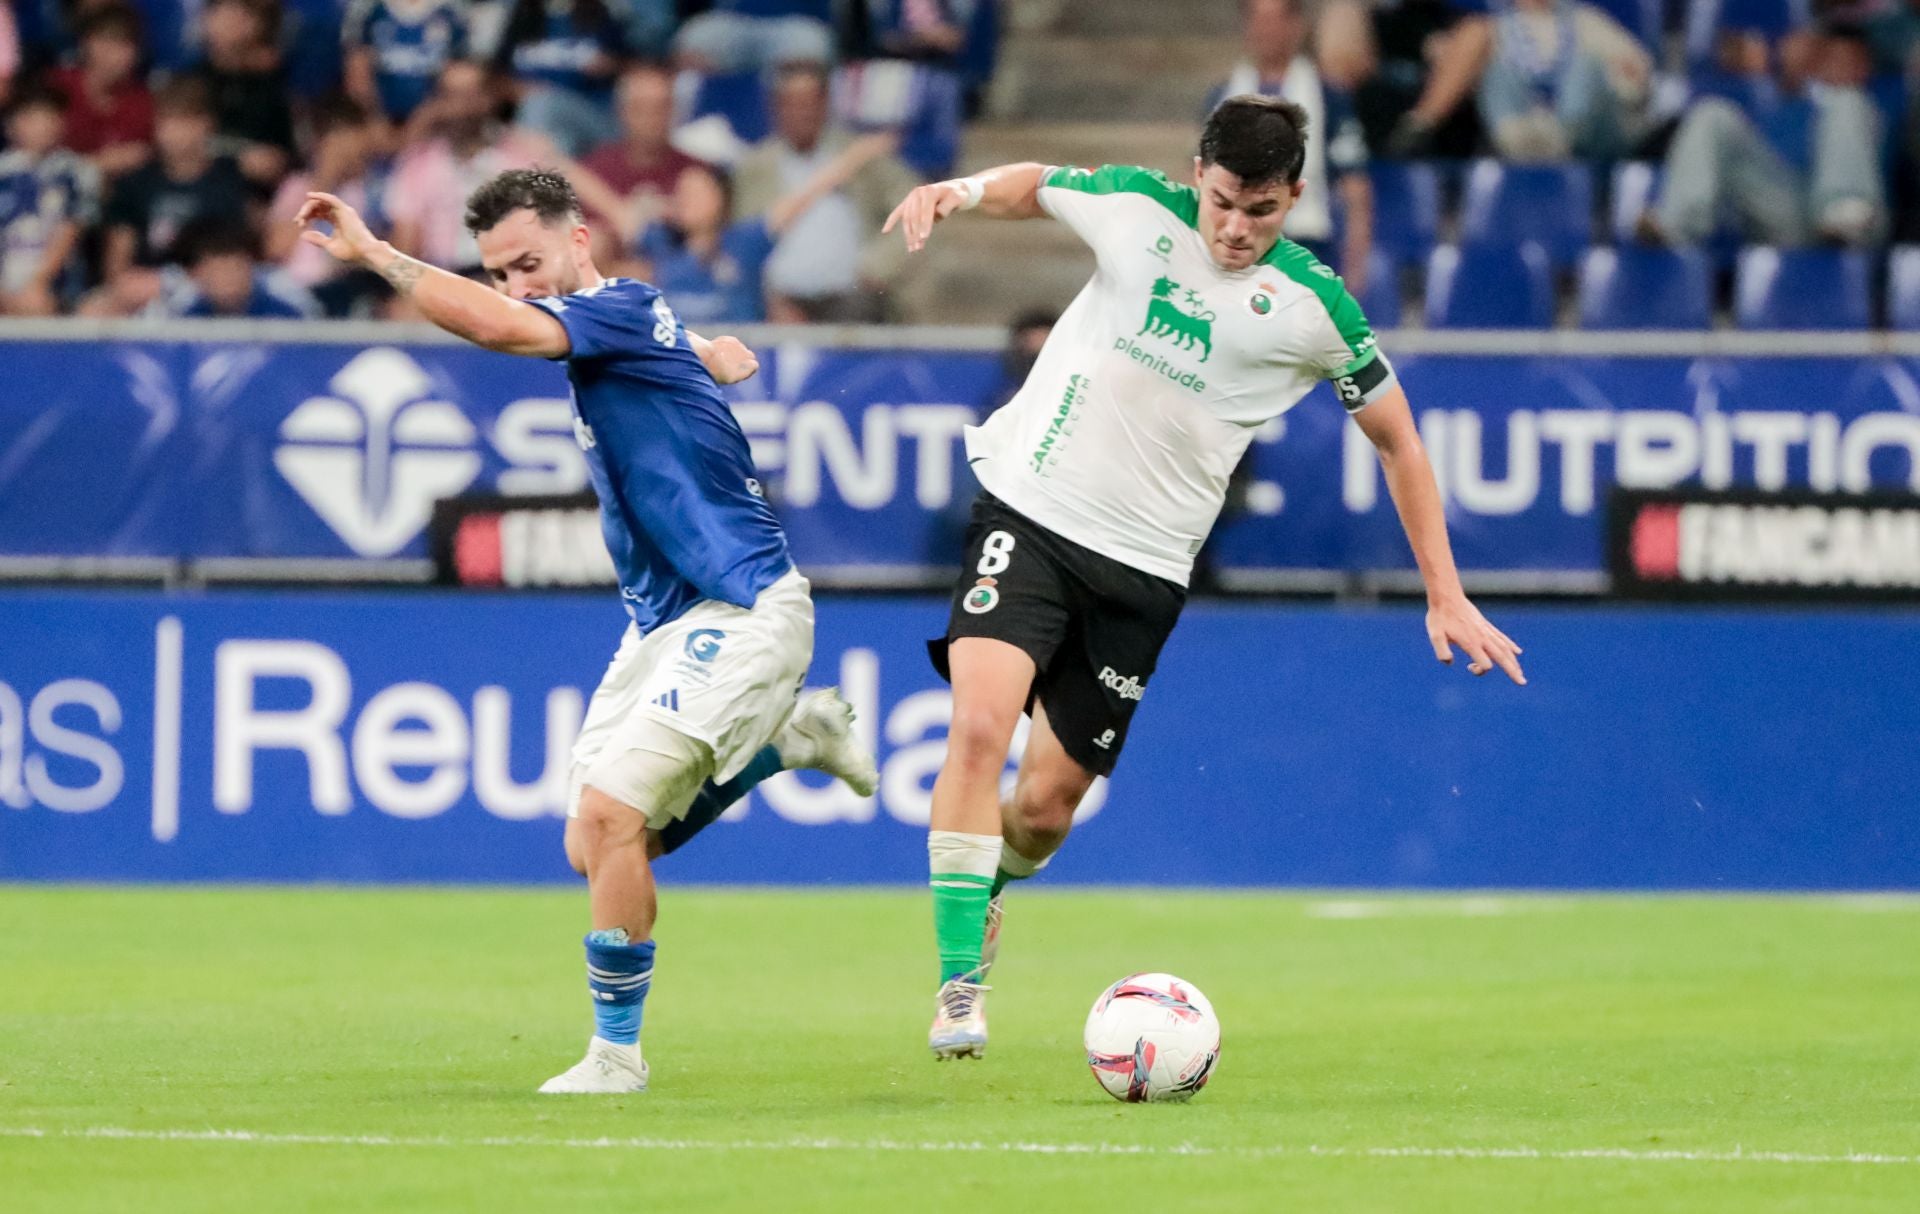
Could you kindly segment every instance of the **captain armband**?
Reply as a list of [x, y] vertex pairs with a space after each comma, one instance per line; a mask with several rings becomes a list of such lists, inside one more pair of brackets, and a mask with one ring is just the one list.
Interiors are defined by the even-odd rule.
[[1396, 381], [1392, 369], [1385, 356], [1376, 349], [1331, 379], [1337, 398], [1349, 413], [1355, 413], [1386, 392]]

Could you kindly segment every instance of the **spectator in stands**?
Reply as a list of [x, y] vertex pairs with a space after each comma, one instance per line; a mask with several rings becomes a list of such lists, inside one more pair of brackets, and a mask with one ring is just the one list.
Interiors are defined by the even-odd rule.
[[1647, 49], [1606, 11], [1580, 0], [1514, 0], [1494, 18], [1492, 54], [1478, 88], [1479, 108], [1497, 155], [1513, 161], [1538, 162], [1577, 158], [1603, 160], [1621, 157], [1643, 133], [1643, 116], [1649, 98], [1653, 64]]
[[640, 65], [627, 69], [620, 77], [616, 93], [619, 136], [593, 150], [581, 162], [628, 202], [665, 198], [674, 191], [682, 170], [700, 163], [671, 145], [674, 112], [673, 79], [664, 69], [653, 65]]
[[966, 47], [966, 34], [979, 0], [855, 0], [856, 6], [864, 10], [866, 32], [874, 47], [881, 56], [935, 63], [951, 68], [957, 65], [959, 55]]
[[355, 101], [342, 96], [323, 103], [314, 118], [315, 137], [310, 170], [293, 173], [284, 181], [272, 205], [266, 229], [266, 257], [279, 266], [291, 281], [312, 292], [328, 315], [345, 316], [362, 308], [378, 277], [351, 269], [310, 243], [300, 240], [295, 218], [309, 191], [324, 191], [342, 198], [362, 216], [376, 232], [386, 232], [384, 176], [374, 167], [378, 133], [374, 118]]
[[[895, 201], [919, 181], [893, 154], [868, 159], [842, 186], [824, 194], [797, 215], [783, 231], [767, 264], [768, 318], [777, 322], [879, 320], [884, 312], [884, 290], [903, 267], [904, 243], [880, 237], [879, 230]], [[828, 80], [823, 67], [793, 64], [780, 71], [773, 92], [774, 133], [741, 158], [733, 178], [741, 213], [764, 216], [778, 200], [798, 192], [853, 144], [854, 136], [828, 126]]]
[[714, 0], [710, 10], [690, 18], [682, 27], [674, 43], [682, 65], [699, 71], [725, 73], [747, 72], [790, 63], [831, 63], [834, 47], [833, 0]]
[[403, 124], [432, 96], [441, 72], [451, 62], [468, 54], [468, 25], [465, 7], [457, 0], [355, 0], [341, 29], [345, 54], [345, 85], [350, 95], [370, 111], [395, 124]]
[[618, 134], [611, 110], [612, 83], [626, 53], [625, 29], [604, 0], [514, 0], [494, 62], [514, 79], [519, 93], [518, 124], [546, 135], [568, 156], [579, 156]]
[[871, 135], [852, 141], [837, 155], [817, 168], [797, 189], [775, 201], [761, 216], [734, 221], [730, 184], [724, 175], [701, 164], [682, 171], [673, 199], [670, 220], [651, 226], [640, 240], [638, 251], [651, 264], [650, 280], [665, 293], [682, 319], [690, 324], [765, 320], [762, 273], [778, 238], [821, 197], [838, 189], [877, 159], [892, 155], [898, 145], [891, 135]]
[[[393, 224], [392, 242], [402, 251], [433, 264], [462, 272], [479, 270], [479, 250], [464, 222], [465, 199], [480, 184], [506, 169], [547, 165], [569, 176], [584, 203], [599, 213], [618, 217], [623, 210], [618, 196], [594, 175], [563, 156], [543, 135], [498, 122], [494, 83], [484, 65], [462, 60], [445, 67], [432, 100], [416, 114], [414, 139], [397, 158], [387, 192], [387, 212]], [[631, 224], [620, 231], [624, 240], [638, 234]]]
[[138, 72], [142, 57], [139, 17], [130, 7], [115, 5], [91, 12], [80, 28], [76, 65], [53, 69], [48, 82], [66, 99], [66, 147], [89, 158], [106, 180], [114, 180], [145, 163], [152, 153], [154, 106], [152, 95]]
[[1858, 27], [1831, 27], [1783, 40], [1780, 75], [1739, 93], [1739, 102], [1724, 96], [1702, 97], [1687, 110], [1667, 153], [1661, 199], [1639, 219], [1639, 235], [1652, 242], [1691, 244], [1707, 239], [1728, 218], [1736, 219], [1745, 238], [1782, 246], [1804, 245], [1816, 239], [1850, 245], [1873, 244], [1886, 238], [1888, 219], [1881, 152], [1881, 115], [1866, 90], [1872, 63], [1868, 42]]
[[1479, 126], [1473, 95], [1492, 48], [1492, 27], [1478, 0], [1330, 0], [1319, 17], [1316, 43], [1321, 76], [1330, 88], [1351, 94], [1370, 147], [1383, 155], [1399, 158], [1426, 156], [1466, 158], [1477, 153]]
[[247, 223], [247, 183], [233, 160], [215, 153], [213, 109], [203, 81], [189, 77], [171, 82], [156, 96], [155, 159], [121, 179], [113, 190], [105, 212], [104, 289], [86, 308], [92, 314], [130, 314], [150, 304], [161, 286], [156, 269], [170, 258], [178, 232], [195, 219], [212, 218], [238, 227]]
[[194, 72], [205, 81], [213, 104], [220, 150], [232, 156], [250, 182], [269, 194], [293, 162], [294, 142], [292, 114], [279, 40], [280, 12], [278, 0], [207, 0], [203, 18], [205, 56]]
[[981, 0], [851, 0], [849, 62], [836, 73], [833, 88], [835, 108], [842, 120], [861, 131], [889, 130], [903, 133], [903, 159], [924, 176], [946, 176], [957, 156], [965, 90], [963, 57]]
[[22, 48], [17, 24], [10, 6], [0, 6], [0, 104], [11, 98], [13, 82], [22, 65]]
[[[987, 413], [1008, 403], [1025, 383], [1054, 327], [1058, 322], [1058, 315], [1050, 310], [1038, 309], [1018, 314], [1009, 326], [1008, 344], [1002, 354], [1002, 377], [990, 407], [981, 413], [980, 420], [984, 420]], [[964, 507], [971, 498], [955, 495]]]
[[16, 89], [7, 110], [5, 130], [8, 149], [0, 155], [0, 315], [41, 316], [56, 314], [70, 285], [68, 274], [82, 231], [96, 220], [99, 202], [97, 172], [88, 161], [62, 146], [62, 100], [53, 91], [29, 85]]
[[[1342, 274], [1351, 293], [1364, 293], [1373, 233], [1373, 189], [1367, 170], [1366, 140], [1347, 96], [1324, 88], [1313, 60], [1304, 53], [1309, 26], [1300, 0], [1242, 0], [1241, 13], [1247, 58], [1208, 96], [1207, 113], [1230, 95], [1253, 94], [1285, 98], [1302, 106], [1308, 115], [1307, 161], [1303, 171], [1304, 190], [1288, 215], [1284, 230], [1289, 238], [1307, 246]], [[1335, 229], [1329, 186], [1338, 192], [1345, 214], [1345, 225], [1337, 256], [1331, 247]]]
[[185, 317], [260, 318], [298, 319], [319, 314], [313, 298], [283, 275], [260, 266], [252, 233], [232, 225], [200, 221], [182, 233], [180, 242], [187, 273], [160, 300], [156, 311], [163, 315]]

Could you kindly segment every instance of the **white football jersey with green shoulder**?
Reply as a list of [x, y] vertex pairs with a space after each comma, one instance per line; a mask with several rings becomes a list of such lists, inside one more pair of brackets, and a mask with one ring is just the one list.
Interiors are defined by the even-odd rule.
[[1260, 262], [1236, 272], [1215, 265], [1197, 228], [1197, 192], [1142, 167], [1108, 166], [1095, 170], [1056, 167], [1045, 172], [1037, 195], [1044, 210], [1073, 229], [1097, 254], [1097, 272], [1058, 321], [1019, 394], [966, 436], [969, 460], [984, 487], [1012, 508], [1062, 536], [1132, 567], [1185, 585], [1197, 552], [1222, 508], [1230, 475], [1259, 425], [1286, 412], [1322, 380], [1333, 379], [1338, 397], [1353, 412], [1389, 389], [1393, 376], [1360, 309], [1336, 275], [1305, 250], [1284, 239]]

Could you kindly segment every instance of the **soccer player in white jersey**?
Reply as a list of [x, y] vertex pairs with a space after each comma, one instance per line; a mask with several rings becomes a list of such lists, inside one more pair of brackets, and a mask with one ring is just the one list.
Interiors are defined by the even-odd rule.
[[540, 1087], [547, 1093], [619, 1093], [645, 1090], [649, 1070], [639, 1048], [642, 1008], [651, 984], [657, 905], [650, 861], [677, 846], [769, 774], [802, 766], [827, 771], [869, 796], [877, 780], [872, 759], [851, 737], [851, 710], [835, 691], [818, 692], [795, 704], [812, 656], [814, 618], [808, 583], [794, 566], [782, 528], [763, 498], [744, 436], [716, 385], [745, 379], [758, 368], [752, 353], [731, 337], [707, 341], [685, 330], [660, 292], [641, 281], [602, 277], [593, 264], [580, 206], [568, 181], [550, 172], [513, 169], [480, 186], [467, 202], [466, 225], [475, 234], [493, 289], [410, 258], [374, 236], [353, 209], [332, 194], [311, 193], [296, 219], [309, 243], [382, 275], [437, 325], [489, 349], [566, 362], [578, 438], [600, 503], [603, 527], [631, 623], [592, 700], [574, 753], [566, 853], [589, 883], [591, 928], [584, 945], [596, 1027], [583, 1060]]
[[[1301, 194], [1307, 134], [1305, 112], [1277, 98], [1229, 97], [1207, 119], [1190, 185], [1136, 167], [1075, 168], [1018, 163], [913, 190], [887, 220], [918, 251], [939, 221], [965, 209], [1003, 220], [1051, 217], [1069, 226], [1096, 253], [1096, 273], [1057, 323], [1019, 394], [966, 436], [968, 458], [984, 489], [974, 508], [946, 636], [929, 647], [955, 698], [947, 756], [933, 789], [929, 860], [941, 981], [929, 1043], [937, 1058], [984, 1055], [984, 980], [997, 952], [1005, 884], [1034, 875], [1060, 846], [1094, 777], [1110, 774], [1184, 600], [1192, 563], [1221, 509], [1230, 475], [1259, 426], [1284, 413], [1324, 379], [1374, 445], [1428, 592], [1427, 632], [1436, 658], [1448, 663], [1457, 644], [1477, 676], [1497, 667], [1524, 684], [1518, 649], [1463, 594], [1447, 539], [1441, 498], [1405, 396], [1358, 306], [1333, 272], [1281, 234], [1288, 211]], [[1000, 775], [1022, 711], [1033, 721], [1011, 800], [1001, 803]]]

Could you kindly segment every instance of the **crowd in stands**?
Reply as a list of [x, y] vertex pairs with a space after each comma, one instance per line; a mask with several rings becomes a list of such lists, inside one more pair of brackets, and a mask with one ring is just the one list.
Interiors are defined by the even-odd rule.
[[1337, 268], [1379, 321], [1467, 327], [1543, 327], [1565, 319], [1589, 327], [1704, 327], [1729, 311], [1743, 327], [1853, 327], [1876, 320], [1910, 328], [1920, 321], [1920, 248], [1898, 245], [1920, 236], [1920, 0], [1321, 0], [1241, 0], [1246, 57], [1214, 95], [1252, 90], [1301, 102], [1321, 135], [1291, 234]]
[[405, 316], [378, 277], [347, 270], [298, 238], [291, 220], [310, 189], [340, 194], [401, 250], [462, 272], [477, 271], [478, 251], [463, 222], [465, 196], [505, 167], [553, 165], [571, 177], [596, 223], [602, 264], [662, 282], [691, 321], [884, 320], [902, 253], [876, 236], [887, 211], [915, 183], [951, 169], [962, 118], [990, 73], [995, 10], [988, 0], [145, 0], [14, 0], [0, 9], [0, 314], [19, 316]]
[[[876, 234], [887, 211], [916, 181], [947, 174], [993, 67], [1000, 5], [985, 0], [16, 0], [0, 8], [0, 315], [404, 316], [379, 279], [344, 269], [296, 237], [291, 220], [309, 189], [342, 195], [402, 250], [453, 269], [474, 270], [478, 252], [462, 221], [466, 193], [500, 169], [543, 163], [568, 173], [591, 213], [603, 266], [658, 281], [692, 322], [887, 321], [904, 252]], [[1307, 109], [1312, 132], [1305, 188], [1287, 230], [1338, 270], [1380, 325], [1708, 324], [1730, 307], [1743, 324], [1783, 316], [1765, 303], [1785, 291], [1847, 294], [1845, 315], [1889, 319], [1879, 283], [1909, 281], [1920, 318], [1920, 247], [1920, 179], [1920, 0], [1238, 0], [1246, 55], [1194, 109], [1240, 91], [1285, 96]]]

